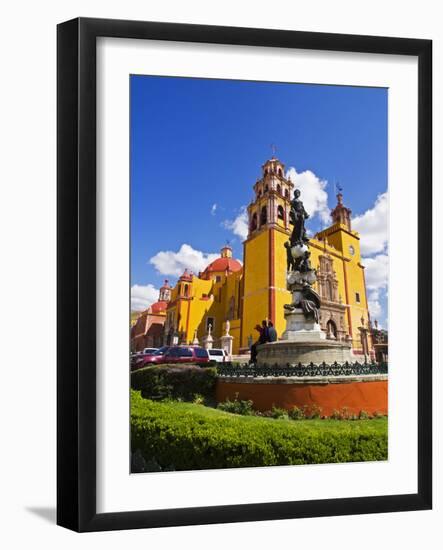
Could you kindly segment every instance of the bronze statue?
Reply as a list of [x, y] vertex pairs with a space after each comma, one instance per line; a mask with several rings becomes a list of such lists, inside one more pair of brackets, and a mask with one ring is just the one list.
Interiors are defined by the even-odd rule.
[[287, 272], [291, 271], [296, 269], [296, 262], [292, 255], [291, 249], [291, 245], [290, 241], [285, 241], [284, 245], [286, 249], [287, 259]]
[[312, 270], [310, 261], [310, 257], [311, 253], [307, 250], [301, 258], [298, 264], [298, 270], [302, 273], [306, 273]]
[[306, 234], [305, 224], [305, 220], [309, 218], [309, 215], [304, 208], [303, 202], [299, 199], [300, 195], [300, 190], [296, 189], [294, 192], [294, 197], [291, 202], [290, 219], [294, 225], [290, 240], [284, 243], [287, 254], [287, 272], [294, 271], [299, 273], [294, 278], [293, 274], [288, 280], [288, 288], [293, 294], [293, 302], [289, 304], [284, 305], [285, 310], [292, 313], [296, 308], [301, 308], [306, 319], [313, 318], [318, 325], [319, 319], [319, 311], [321, 304], [320, 297], [311, 285], [316, 279], [315, 269], [312, 268], [310, 257], [311, 253], [308, 249], [309, 239]]
[[309, 240], [306, 234], [305, 224], [305, 220], [309, 218], [309, 215], [304, 208], [303, 202], [299, 198], [300, 194], [300, 190], [296, 189], [294, 192], [294, 197], [291, 203], [290, 220], [294, 225], [290, 240], [292, 246], [299, 244], [301, 245], [308, 242]]
[[299, 301], [284, 305], [284, 309], [289, 312], [293, 312], [297, 308], [301, 308], [305, 317], [308, 318], [312, 317], [316, 323], [319, 323], [319, 310], [321, 306], [321, 302], [320, 297], [317, 292], [313, 290], [309, 284], [305, 283], [305, 284], [301, 290], [301, 297]]
[[319, 323], [319, 310], [321, 306], [320, 296], [314, 291], [310, 285], [306, 284], [301, 291], [302, 295], [302, 299], [300, 301], [300, 305], [306, 318], [308, 318], [312, 316], [317, 324]]

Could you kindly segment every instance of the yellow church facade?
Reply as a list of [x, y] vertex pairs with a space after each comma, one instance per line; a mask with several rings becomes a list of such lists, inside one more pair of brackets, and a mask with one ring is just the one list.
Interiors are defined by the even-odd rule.
[[[222, 247], [220, 258], [212, 262], [202, 273], [196, 274], [185, 271], [173, 289], [167, 309], [164, 330], [166, 344], [179, 343], [201, 343], [210, 332], [215, 347], [219, 347], [220, 337], [226, 333], [226, 322], [229, 321], [229, 333], [233, 338], [233, 354], [246, 353], [258, 336], [255, 327], [263, 320], [272, 321], [280, 337], [286, 327], [283, 306], [292, 300], [286, 286], [286, 266], [287, 258], [285, 245], [292, 231], [289, 213], [294, 184], [285, 177], [284, 164], [274, 157], [262, 166], [262, 177], [254, 184], [254, 199], [248, 207], [248, 235], [243, 244], [243, 261], [234, 260], [230, 246]], [[320, 324], [328, 338], [350, 341], [355, 354], [370, 357], [374, 354], [370, 333], [370, 317], [368, 308], [364, 270], [360, 254], [360, 236], [351, 228], [351, 212], [343, 203], [343, 196], [338, 193], [336, 206], [331, 213], [332, 225], [310, 238], [311, 264], [317, 271], [317, 281], [314, 286], [321, 297]]]

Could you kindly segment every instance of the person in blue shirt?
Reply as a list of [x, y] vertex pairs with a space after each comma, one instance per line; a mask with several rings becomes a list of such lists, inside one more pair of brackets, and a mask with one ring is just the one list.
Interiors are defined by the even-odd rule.
[[277, 332], [271, 320], [270, 322], [269, 320], [267, 328], [268, 336], [268, 342], [273, 342], [277, 341]]

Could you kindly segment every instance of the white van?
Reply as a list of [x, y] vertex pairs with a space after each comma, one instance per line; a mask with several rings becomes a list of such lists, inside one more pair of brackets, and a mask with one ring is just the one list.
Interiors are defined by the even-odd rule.
[[208, 349], [209, 357], [210, 362], [218, 362], [222, 363], [226, 361], [228, 361], [228, 356], [227, 352], [223, 349]]

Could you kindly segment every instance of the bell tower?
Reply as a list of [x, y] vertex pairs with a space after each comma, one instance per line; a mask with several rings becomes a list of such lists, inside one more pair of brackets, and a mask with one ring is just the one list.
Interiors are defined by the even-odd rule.
[[291, 195], [294, 185], [290, 180], [285, 178], [284, 173], [284, 164], [274, 157], [273, 157], [262, 166], [262, 178], [257, 181], [253, 188], [255, 196], [253, 200], [248, 207], [248, 212], [249, 230], [248, 239], [267, 227], [276, 226], [289, 230], [289, 216]]
[[[288, 301], [289, 293], [286, 289], [285, 273], [286, 267], [286, 255], [281, 253], [284, 249], [284, 244], [288, 239], [292, 229], [290, 222], [290, 203], [293, 193], [294, 184], [285, 175], [285, 165], [274, 156], [263, 164], [261, 177], [253, 186], [254, 198], [247, 208], [248, 218], [248, 235], [244, 243], [244, 273], [243, 310], [240, 348], [246, 348], [251, 335], [254, 341], [258, 338], [254, 327], [263, 320], [280, 322], [275, 313], [278, 308], [283, 308], [283, 304]], [[282, 333], [285, 327], [276, 326], [277, 332]]]
[[172, 290], [167, 279], [165, 279], [164, 283], [160, 289], [159, 294], [159, 301], [162, 301], [169, 302], [171, 298], [171, 292]]
[[340, 191], [337, 195], [337, 204], [335, 208], [331, 212], [331, 216], [334, 223], [338, 223], [344, 225], [348, 231], [351, 231], [351, 217], [352, 211], [343, 204], [343, 196]]

